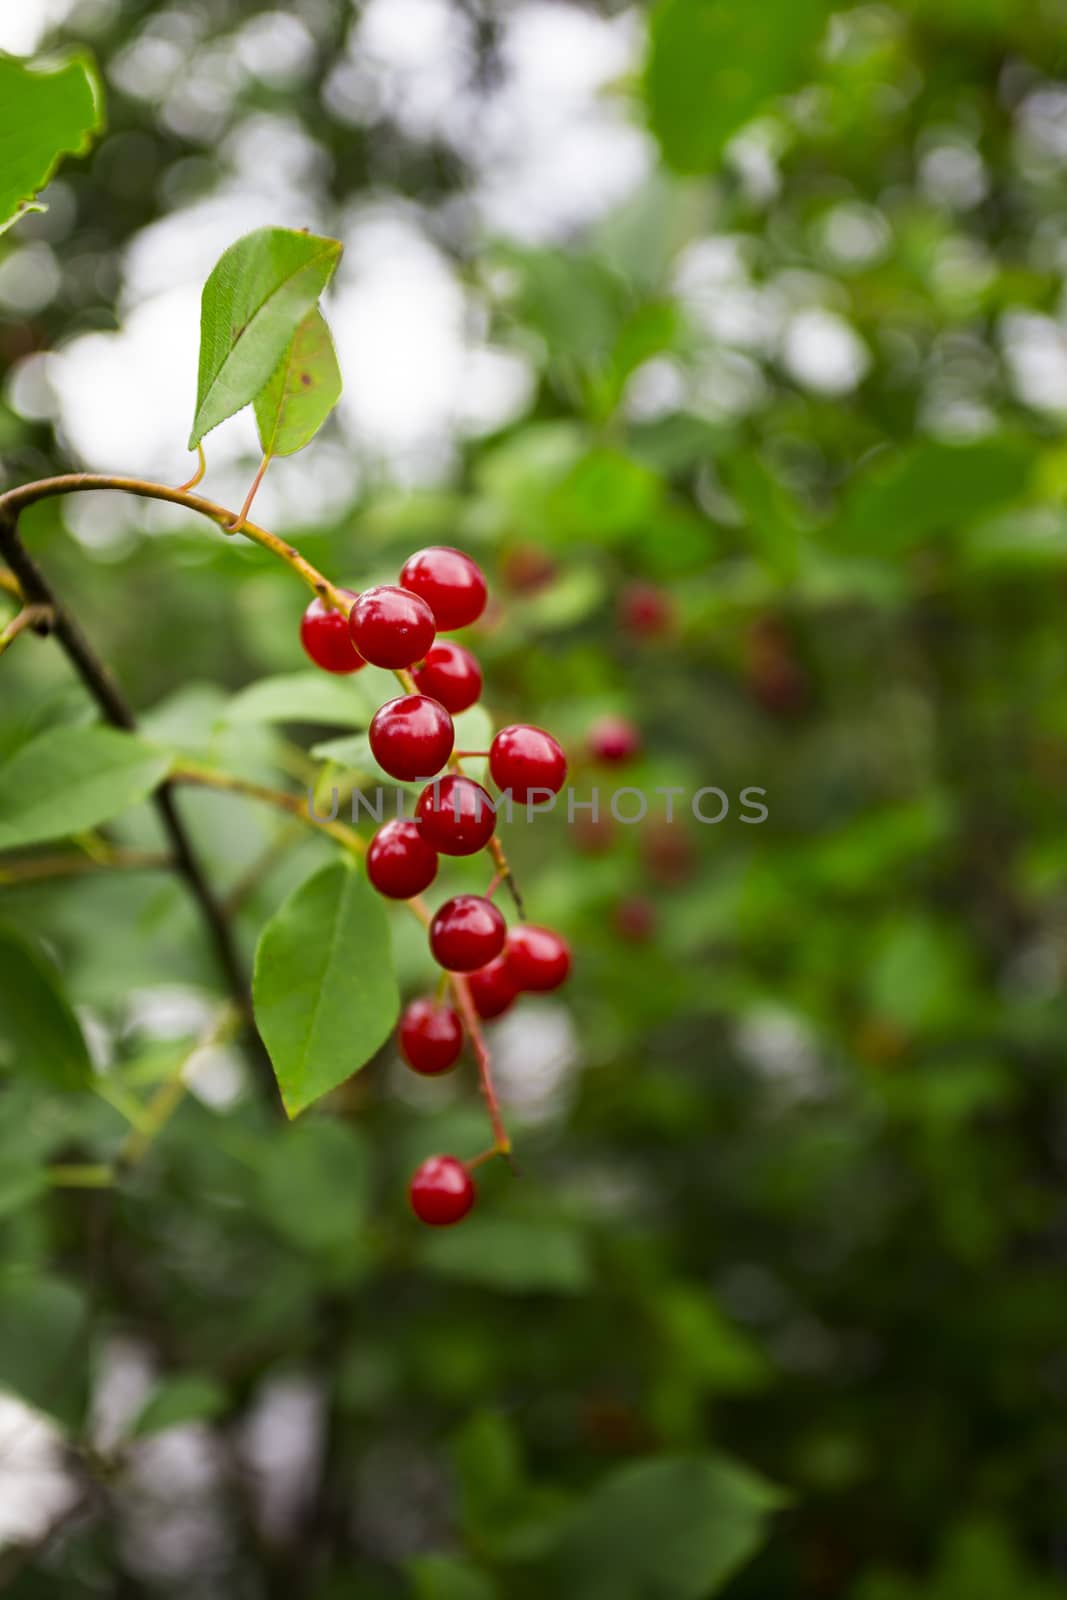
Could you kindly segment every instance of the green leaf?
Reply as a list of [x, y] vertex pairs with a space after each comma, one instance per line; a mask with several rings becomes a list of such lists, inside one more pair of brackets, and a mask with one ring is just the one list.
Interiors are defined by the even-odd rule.
[[499, 1591], [491, 1579], [464, 1560], [444, 1556], [429, 1555], [416, 1558], [410, 1563], [409, 1570], [412, 1578], [414, 1600], [496, 1600]]
[[342, 387], [341, 375], [329, 328], [317, 306], [301, 322], [268, 384], [255, 399], [254, 407], [260, 441], [265, 456], [289, 455], [303, 448], [320, 428], [338, 401]]
[[597, 1487], [573, 1517], [550, 1561], [552, 1578], [561, 1593], [587, 1600], [701, 1600], [716, 1593], [763, 1542], [768, 1513], [783, 1502], [781, 1493], [764, 1480], [722, 1457], [670, 1457], [636, 1462], [614, 1472]]
[[282, 675], [262, 679], [233, 696], [223, 713], [222, 720], [228, 723], [264, 722], [298, 722], [335, 724], [365, 728], [375, 708], [369, 705], [359, 685], [349, 680], [311, 672]]
[[420, 1249], [422, 1265], [443, 1275], [509, 1293], [545, 1292], [570, 1295], [582, 1293], [591, 1286], [592, 1272], [584, 1237], [564, 1223], [543, 1222], [485, 1214], [471, 1217], [463, 1228], [427, 1235]]
[[133, 1424], [131, 1438], [144, 1438], [185, 1423], [210, 1420], [221, 1414], [227, 1407], [227, 1394], [217, 1381], [208, 1375], [189, 1373], [169, 1377], [163, 1381], [149, 1398]]
[[256, 1020], [272, 1060], [286, 1110], [291, 1118], [361, 1068], [390, 1034], [399, 1010], [399, 996], [391, 961], [388, 923], [383, 905], [360, 872], [345, 860], [321, 870], [289, 896], [264, 930], [257, 948], [253, 988]]
[[202, 297], [200, 353], [196, 409], [188, 448], [193, 449], [211, 429], [256, 399], [275, 374], [300, 323], [314, 307], [336, 269], [343, 248], [338, 241], [292, 230], [266, 227], [243, 237], [225, 251], [206, 281]]
[[854, 482], [837, 525], [831, 530], [834, 541], [863, 547], [880, 555], [902, 553], [925, 543], [933, 534], [956, 531], [1024, 493], [1034, 468], [1033, 448], [1024, 440], [1006, 437], [972, 444], [949, 444], [927, 440], [876, 459]]
[[60, 1089], [75, 1090], [85, 1087], [92, 1078], [91, 1062], [81, 1028], [63, 992], [57, 971], [35, 948], [12, 929], [0, 926], [0, 1064], [38, 1077]]
[[20, 748], [0, 769], [0, 851], [66, 837], [100, 825], [146, 798], [165, 777], [171, 757], [128, 732], [96, 726], [52, 728]]
[[45, 209], [33, 199], [48, 182], [64, 154], [83, 155], [103, 125], [103, 99], [98, 75], [90, 58], [78, 55], [51, 70], [38, 69], [8, 56], [0, 55], [0, 233], [27, 211]]
[[680, 172], [700, 173], [715, 167], [729, 139], [773, 98], [800, 83], [826, 23], [827, 0], [721, 0], [661, 0], [651, 22], [651, 49], [645, 79], [650, 124], [668, 164]]
[[32, 1406], [71, 1424], [80, 1415], [85, 1397], [86, 1365], [84, 1360], [85, 1304], [81, 1292], [61, 1279], [12, 1270], [0, 1282], [0, 1388], [8, 1389]]

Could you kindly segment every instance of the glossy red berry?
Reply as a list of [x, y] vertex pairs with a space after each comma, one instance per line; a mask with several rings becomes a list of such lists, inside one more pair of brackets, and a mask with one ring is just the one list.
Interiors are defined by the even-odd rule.
[[398, 1040], [401, 1052], [408, 1065], [420, 1075], [434, 1076], [448, 1071], [458, 1061], [463, 1045], [462, 1025], [457, 1014], [451, 1007], [427, 998], [413, 1000], [405, 1009], [398, 1026]]
[[546, 928], [534, 925], [520, 925], [510, 930], [507, 935], [505, 959], [518, 988], [525, 991], [543, 992], [556, 989], [565, 981], [570, 971], [571, 957], [569, 946], [561, 936]]
[[451, 713], [457, 714], [469, 708], [479, 699], [482, 687], [482, 674], [476, 658], [460, 644], [438, 640], [429, 650], [424, 661], [413, 674], [416, 685], [420, 692], [437, 700]]
[[408, 899], [423, 892], [433, 882], [438, 870], [438, 855], [426, 840], [418, 824], [410, 820], [396, 819], [386, 823], [376, 832], [367, 850], [366, 862], [368, 877], [379, 893], [394, 899]]
[[487, 965], [503, 950], [507, 928], [499, 911], [487, 898], [464, 893], [451, 899], [441, 906], [432, 921], [429, 933], [431, 951], [438, 963], [448, 971], [469, 973]]
[[468, 980], [472, 999], [478, 1015], [487, 1020], [503, 1014], [514, 1003], [520, 991], [519, 983], [508, 961], [506, 952], [483, 967], [471, 973]]
[[426, 603], [407, 589], [386, 585], [370, 588], [358, 596], [349, 616], [351, 638], [357, 650], [366, 660], [378, 666], [395, 670], [408, 667], [424, 657], [433, 642], [436, 630], [432, 611]]
[[[343, 613], [329, 606], [320, 597], [315, 597], [304, 612], [300, 626], [301, 643], [306, 653], [315, 664], [327, 671], [338, 674], [349, 674], [360, 670], [367, 663], [356, 650], [353, 643], [348, 620]], [[356, 596], [350, 591], [340, 591], [355, 600]]]
[[642, 744], [640, 732], [632, 722], [625, 718], [616, 716], [607, 716], [594, 723], [589, 732], [587, 740], [590, 752], [595, 759], [607, 764], [625, 764], [640, 755]]
[[486, 846], [495, 829], [495, 815], [491, 797], [481, 785], [466, 777], [450, 774], [429, 785], [420, 795], [415, 808], [415, 813], [427, 843], [440, 853], [452, 856], [472, 855]]
[[447, 763], [454, 744], [454, 727], [448, 711], [436, 700], [424, 694], [410, 694], [388, 701], [377, 710], [370, 724], [369, 743], [376, 760], [386, 773], [400, 780], [429, 779]]
[[563, 751], [555, 739], [544, 730], [524, 725], [513, 725], [500, 730], [496, 735], [490, 748], [490, 770], [493, 780], [500, 789], [510, 791], [514, 799], [525, 802], [535, 790], [558, 793], [566, 779], [567, 765]]
[[450, 547], [430, 547], [413, 554], [404, 564], [399, 581], [402, 587], [421, 597], [431, 609], [438, 628], [447, 631], [470, 625], [480, 616], [486, 604], [487, 590], [485, 578], [476, 563], [464, 553]]
[[409, 1190], [410, 1202], [415, 1215], [424, 1223], [434, 1226], [446, 1226], [459, 1222], [468, 1214], [475, 1203], [477, 1192], [473, 1178], [461, 1162], [453, 1156], [439, 1155], [425, 1160], [412, 1177]]

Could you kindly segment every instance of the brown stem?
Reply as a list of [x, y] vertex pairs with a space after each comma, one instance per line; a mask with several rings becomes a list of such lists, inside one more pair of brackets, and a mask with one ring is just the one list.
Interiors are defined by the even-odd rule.
[[[45, 497], [39, 484], [9, 491], [0, 498], [0, 550], [18, 581], [27, 603], [48, 606], [53, 613], [52, 633], [108, 721], [122, 730], [135, 731], [135, 716], [116, 680], [95, 652], [76, 618], [65, 608], [20, 538], [16, 518], [20, 506]], [[249, 990], [231, 931], [199, 863], [177, 808], [172, 785], [166, 781], [152, 796], [173, 852], [176, 868], [198, 906], [228, 988], [248, 1023], [251, 1057], [264, 1094], [281, 1110], [273, 1069], [254, 1024]], [[65, 480], [46, 480], [57, 485]], [[56, 487], [47, 493], [64, 492]]]
[[[26, 507], [49, 498], [84, 492], [112, 491], [179, 505], [206, 517], [224, 531], [237, 520], [233, 511], [183, 489], [125, 476], [81, 473], [59, 476], [16, 487], [0, 495], [0, 518], [15, 518]], [[311, 589], [347, 615], [352, 603], [351, 598], [338, 589], [290, 545], [267, 530], [249, 522], [239, 529], [243, 536], [269, 550], [289, 565]], [[16, 574], [20, 576], [14, 562], [9, 562]]]
[[134, 870], [165, 870], [174, 868], [175, 862], [172, 856], [164, 852], [116, 849], [97, 859], [69, 851], [10, 861], [0, 862], [0, 887], [90, 874], [113, 869]]

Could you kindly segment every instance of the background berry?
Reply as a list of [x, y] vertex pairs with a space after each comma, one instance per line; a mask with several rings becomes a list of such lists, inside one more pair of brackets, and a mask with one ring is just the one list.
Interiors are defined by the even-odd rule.
[[450, 774], [429, 785], [422, 791], [416, 804], [416, 814], [427, 842], [440, 853], [452, 856], [467, 856], [483, 849], [493, 835], [496, 820], [491, 797], [483, 787], [470, 778]]
[[394, 819], [379, 828], [368, 846], [366, 864], [368, 876], [373, 886], [382, 894], [392, 899], [408, 899], [423, 892], [435, 879], [438, 868], [438, 854], [425, 839], [418, 824], [412, 820]]
[[544, 730], [524, 725], [513, 725], [500, 730], [495, 737], [490, 748], [490, 770], [494, 783], [502, 790], [510, 791], [514, 799], [525, 802], [533, 790], [549, 791], [554, 794], [561, 789], [566, 778], [567, 764], [563, 751], [555, 739]]
[[528, 991], [548, 991], [559, 987], [568, 976], [571, 964], [570, 950], [566, 941], [553, 931], [538, 925], [518, 925], [507, 933], [506, 962], [519, 988]]
[[[359, 670], [367, 664], [354, 647], [347, 617], [316, 596], [307, 607], [301, 620], [300, 635], [302, 645], [309, 658], [319, 667], [336, 674], [349, 674]], [[342, 590], [354, 600], [358, 597], [350, 591]]]
[[436, 699], [451, 713], [458, 714], [477, 702], [482, 690], [482, 674], [477, 661], [470, 651], [452, 641], [437, 640], [428, 652], [424, 661], [414, 672], [415, 683], [421, 692]]
[[433, 1226], [444, 1226], [454, 1224], [466, 1216], [474, 1205], [477, 1193], [474, 1181], [467, 1169], [455, 1157], [438, 1155], [428, 1158], [417, 1170], [411, 1180], [409, 1194], [412, 1208], [419, 1220]]
[[454, 727], [448, 711], [436, 700], [424, 694], [412, 694], [393, 699], [380, 707], [371, 722], [369, 736], [371, 749], [380, 766], [390, 775], [401, 780], [426, 779], [437, 773], [447, 762], [454, 744]]
[[466, 894], [457, 896], [445, 903], [434, 916], [429, 933], [431, 951], [438, 963], [448, 971], [470, 973], [486, 965], [500, 953], [504, 946], [507, 928], [499, 911], [487, 898]]
[[432, 611], [418, 596], [402, 588], [391, 586], [378, 586], [364, 591], [355, 602], [349, 617], [350, 633], [356, 648], [365, 660], [381, 667], [395, 670], [409, 667], [424, 657], [433, 642], [436, 631]]
[[636, 726], [626, 718], [615, 716], [607, 716], [594, 723], [588, 732], [587, 743], [591, 754], [595, 759], [608, 764], [623, 764], [636, 758], [641, 752], [642, 742], [640, 733]]
[[418, 595], [429, 605], [439, 629], [446, 631], [468, 626], [480, 616], [486, 604], [487, 590], [485, 578], [476, 563], [464, 553], [450, 547], [429, 547], [414, 554], [405, 562], [399, 580], [402, 587]]
[[398, 1028], [398, 1042], [405, 1061], [416, 1072], [429, 1076], [441, 1074], [454, 1066], [462, 1051], [463, 1037], [461, 1022], [456, 1012], [449, 1006], [429, 998], [420, 998], [411, 1002], [404, 1010]]

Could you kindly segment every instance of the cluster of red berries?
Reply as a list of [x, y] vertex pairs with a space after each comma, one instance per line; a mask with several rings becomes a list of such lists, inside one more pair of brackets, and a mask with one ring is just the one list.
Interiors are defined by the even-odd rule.
[[[438, 777], [454, 758], [454, 716], [474, 705], [481, 693], [482, 675], [475, 657], [461, 645], [435, 636], [476, 622], [487, 603], [486, 581], [476, 562], [458, 550], [433, 546], [408, 558], [397, 584], [345, 595], [352, 602], [347, 616], [317, 598], [307, 607], [301, 626], [303, 648], [318, 666], [335, 673], [354, 673], [369, 663], [401, 673], [410, 670], [415, 689], [385, 703], [374, 713], [369, 732], [370, 747], [382, 771], [401, 781], [424, 781], [413, 819], [396, 819], [381, 826], [370, 843], [365, 864], [373, 887], [390, 899], [410, 899], [427, 890], [437, 876], [440, 856], [465, 857], [487, 848], [495, 832], [495, 804], [484, 786], [455, 770]], [[489, 896], [462, 893], [442, 904], [430, 923], [429, 945], [436, 962], [448, 972], [467, 975], [474, 1007], [483, 1019], [501, 1015], [523, 991], [551, 991], [565, 980], [571, 961], [566, 942], [549, 930], [525, 924], [510, 930]], [[560, 792], [568, 771], [564, 753], [551, 734], [529, 725], [512, 725], [497, 732], [487, 753], [494, 785], [520, 803]], [[463, 1046], [461, 1019], [450, 1006], [423, 999], [409, 1005], [400, 1023], [401, 1054], [415, 1071], [433, 1076], [455, 1065]], [[413, 1208], [422, 1221], [439, 1224], [459, 1221], [473, 1205], [476, 1190], [468, 1169], [454, 1157], [437, 1156], [421, 1165], [409, 1189]]]

